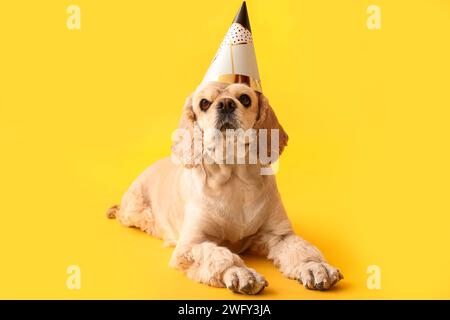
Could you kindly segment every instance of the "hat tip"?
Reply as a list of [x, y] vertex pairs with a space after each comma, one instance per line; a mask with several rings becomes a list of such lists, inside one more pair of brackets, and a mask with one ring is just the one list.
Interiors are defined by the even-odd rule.
[[233, 21], [233, 23], [238, 23], [240, 24], [251, 32], [251, 28], [247, 10], [246, 1], [243, 1], [239, 10]]

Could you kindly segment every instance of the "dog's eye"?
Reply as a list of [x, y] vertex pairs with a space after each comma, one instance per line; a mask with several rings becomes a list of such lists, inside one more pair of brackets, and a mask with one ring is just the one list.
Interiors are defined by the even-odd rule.
[[205, 111], [209, 108], [210, 104], [210, 100], [209, 102], [207, 99], [203, 99], [201, 100], [199, 105], [201, 110], [204, 111]]
[[241, 102], [244, 107], [249, 107], [251, 104], [251, 99], [248, 95], [244, 94], [239, 97], [239, 101]]

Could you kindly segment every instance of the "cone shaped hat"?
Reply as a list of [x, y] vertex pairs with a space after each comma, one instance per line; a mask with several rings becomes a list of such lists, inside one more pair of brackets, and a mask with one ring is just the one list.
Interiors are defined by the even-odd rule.
[[219, 48], [202, 82], [215, 81], [229, 83], [244, 83], [248, 85], [258, 92], [262, 92], [251, 30], [246, 4], [244, 1], [233, 22]]

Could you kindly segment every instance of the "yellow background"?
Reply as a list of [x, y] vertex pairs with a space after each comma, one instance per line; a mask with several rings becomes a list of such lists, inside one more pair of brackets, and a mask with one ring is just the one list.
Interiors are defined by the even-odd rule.
[[[0, 298], [181, 298], [246, 298], [193, 282], [167, 266], [172, 249], [145, 234], [104, 218], [106, 209], [117, 202], [134, 178], [152, 162], [170, 153], [170, 134], [176, 127], [184, 99], [201, 80], [240, 4], [240, 0], [188, 1], [5, 1], [0, 3]], [[264, 274], [271, 284], [260, 298], [317, 299], [370, 298], [450, 298], [450, 206], [449, 202], [450, 160], [450, 0], [416, 1], [273, 1], [249, 0], [248, 5], [264, 92], [269, 98], [291, 139], [283, 156], [278, 177], [280, 192], [297, 231], [322, 250], [330, 262], [340, 267], [346, 278], [331, 292], [309, 292], [294, 281], [283, 278], [268, 260], [246, 256], [248, 264]], [[376, 4], [382, 9], [382, 30], [369, 30], [366, 26], [368, 5]], [[368, 265], [379, 265], [382, 272], [382, 290], [369, 290], [366, 285]], [[66, 267], [73, 264], [81, 267], [81, 290], [66, 289]], [[72, 3], [81, 7], [81, 30], [68, 30], [66, 7]]]

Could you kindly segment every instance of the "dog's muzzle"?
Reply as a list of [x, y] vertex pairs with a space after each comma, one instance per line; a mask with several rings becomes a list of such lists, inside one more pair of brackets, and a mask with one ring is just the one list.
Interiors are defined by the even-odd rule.
[[232, 114], [228, 114], [224, 115], [218, 114], [216, 124], [215, 126], [217, 130], [218, 129], [222, 131], [228, 129], [238, 129], [239, 127], [239, 122], [234, 118], [236, 117]]
[[216, 128], [220, 130], [233, 129], [238, 129], [238, 123], [235, 118], [235, 114], [234, 112], [236, 108], [236, 103], [233, 99], [229, 98], [224, 98], [217, 102], [216, 106], [217, 114], [217, 119]]
[[236, 108], [236, 104], [234, 100], [230, 98], [224, 98], [217, 102], [216, 106], [217, 110], [220, 114], [224, 114], [224, 115], [233, 113]]

